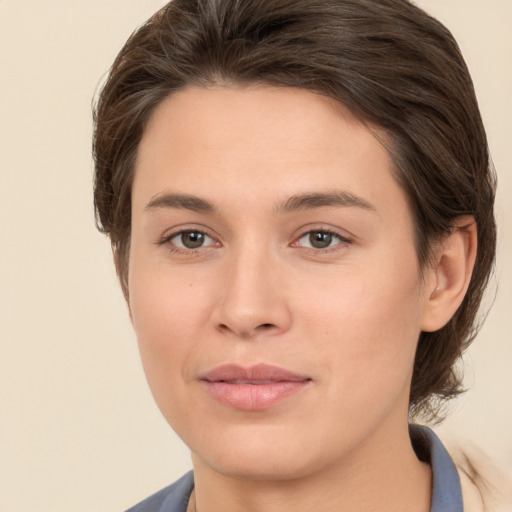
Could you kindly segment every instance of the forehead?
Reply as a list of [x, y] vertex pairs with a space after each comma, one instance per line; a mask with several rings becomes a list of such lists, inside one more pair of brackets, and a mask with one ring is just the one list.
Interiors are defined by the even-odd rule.
[[[258, 155], [263, 143], [266, 154], [270, 151], [286, 153], [292, 147], [297, 158], [306, 158], [311, 149], [329, 145], [334, 141], [343, 150], [343, 140], [349, 132], [358, 137], [360, 145], [369, 142], [369, 127], [362, 123], [347, 107], [328, 97], [302, 89], [254, 85], [249, 87], [233, 86], [204, 88], [188, 87], [172, 94], [157, 107], [146, 128], [140, 150], [144, 153], [144, 147], [150, 145], [152, 138], [156, 144], [164, 137], [173, 138], [194, 136], [195, 142], [201, 145], [201, 149], [222, 148], [230, 144], [233, 154], [242, 149]], [[371, 133], [377, 133], [376, 127]]]
[[393, 164], [386, 150], [376, 137], [376, 131], [362, 122], [347, 108], [332, 99], [305, 90], [259, 86], [255, 87], [223, 87], [207, 88], [189, 87], [173, 94], [157, 107], [147, 126], [139, 148], [134, 185], [134, 203], [146, 201], [163, 192], [193, 193], [220, 201], [226, 200], [244, 202], [258, 196], [259, 201], [284, 201], [291, 196], [312, 191], [342, 190], [366, 199], [369, 204], [387, 202], [391, 205], [404, 195], [394, 180], [392, 172]]

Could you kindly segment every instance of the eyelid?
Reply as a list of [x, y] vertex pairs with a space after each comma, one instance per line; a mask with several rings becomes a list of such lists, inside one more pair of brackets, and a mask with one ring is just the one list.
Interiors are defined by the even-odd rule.
[[[323, 225], [311, 225], [301, 227], [294, 236], [290, 246], [319, 253], [329, 253], [327, 252], [338, 250], [347, 245], [355, 243], [357, 240], [355, 236], [345, 230], [337, 229]], [[211, 231], [203, 226], [195, 225], [186, 225], [168, 229], [160, 238], [155, 241], [155, 245], [162, 246], [169, 245], [172, 252], [180, 252], [188, 254], [213, 247], [221, 247], [223, 244], [219, 241], [219, 237], [211, 233]], [[319, 248], [300, 246], [299, 241], [306, 236], [313, 232], [317, 232], [326, 233], [336, 238], [338, 242], [326, 248]], [[181, 246], [172, 243], [172, 239], [188, 232], [196, 232], [204, 235], [209, 238], [212, 242], [194, 249], [194, 248], [179, 247]]]
[[[174, 246], [184, 251], [190, 251], [202, 249], [215, 245], [214, 239], [206, 233], [196, 230], [184, 230], [174, 235], [169, 238], [169, 242], [172, 242]], [[199, 246], [194, 248], [186, 247], [181, 239], [184, 237], [182, 236], [191, 233], [198, 234], [204, 237], [204, 241], [205, 243]], [[209, 238], [212, 243], [207, 243]], [[176, 242], [172, 241], [176, 239]]]
[[[346, 232], [340, 232], [341, 230], [334, 229], [330, 227], [320, 226], [309, 226], [307, 227], [303, 227], [295, 237], [290, 245], [302, 249], [312, 251], [316, 253], [326, 253], [338, 250], [347, 245], [352, 244], [356, 241], [354, 236]], [[299, 245], [299, 241], [314, 232], [317, 232], [329, 234], [338, 239], [338, 242], [326, 248], [318, 248], [303, 246]]]
[[[154, 243], [159, 246], [169, 245], [172, 251], [177, 252], [190, 253], [204, 249], [221, 245], [217, 237], [210, 233], [209, 230], [201, 226], [193, 225], [188, 226], [182, 226], [169, 229]], [[187, 232], [193, 232], [202, 234], [211, 239], [215, 243], [212, 243], [193, 249], [182, 247], [172, 243], [172, 239], [173, 239]]]

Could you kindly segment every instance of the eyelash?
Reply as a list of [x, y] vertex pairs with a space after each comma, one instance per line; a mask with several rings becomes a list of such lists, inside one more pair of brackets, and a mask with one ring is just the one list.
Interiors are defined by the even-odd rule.
[[304, 250], [312, 251], [316, 254], [322, 254], [334, 252], [339, 250], [345, 246], [353, 243], [353, 239], [341, 235], [337, 232], [333, 230], [322, 228], [315, 229], [310, 229], [302, 233], [291, 245], [297, 247], [301, 247], [298, 245], [300, 241], [306, 237], [310, 237], [315, 233], [331, 236], [333, 238], [337, 240], [337, 242], [325, 248], [303, 247]]
[[[220, 243], [203, 230], [190, 228], [177, 231], [163, 237], [155, 245], [162, 246], [167, 245], [169, 250], [174, 253], [189, 255], [196, 254], [206, 248], [220, 246]], [[345, 246], [353, 243], [352, 239], [342, 235], [332, 230], [319, 228], [317, 229], [309, 229], [301, 233], [290, 245], [292, 247], [297, 247], [317, 254], [334, 252], [341, 249], [339, 246]], [[207, 245], [202, 245], [196, 248], [186, 248], [175, 245], [172, 240], [187, 233], [200, 235], [210, 239], [215, 243]], [[310, 237], [314, 233], [319, 233], [333, 237], [337, 242], [325, 248], [304, 247], [299, 245], [299, 241], [308, 236]]]
[[[162, 246], [167, 245], [169, 250], [174, 253], [183, 254], [189, 255], [198, 253], [201, 250], [218, 244], [213, 237], [209, 235], [204, 230], [198, 229], [188, 228], [190, 229], [183, 229], [165, 236], [160, 239], [157, 243], [158, 246]], [[202, 245], [197, 248], [189, 248], [177, 246], [172, 240], [181, 236], [187, 233], [207, 237], [215, 242], [215, 244], [211, 244], [206, 246]]]

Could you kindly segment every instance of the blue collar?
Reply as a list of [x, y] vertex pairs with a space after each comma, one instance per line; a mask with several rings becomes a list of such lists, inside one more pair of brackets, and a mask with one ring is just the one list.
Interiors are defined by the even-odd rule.
[[435, 433], [427, 427], [415, 425], [410, 425], [410, 432], [411, 440], [417, 455], [421, 458], [420, 452], [423, 451], [427, 456], [432, 468], [433, 480], [431, 512], [463, 512], [463, 506], [461, 486], [459, 476], [452, 460], [442, 443]]

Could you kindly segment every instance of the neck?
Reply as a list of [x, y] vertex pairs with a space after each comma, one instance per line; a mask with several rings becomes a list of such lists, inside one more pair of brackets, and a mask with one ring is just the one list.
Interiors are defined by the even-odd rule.
[[341, 461], [319, 471], [305, 472], [293, 478], [267, 480], [223, 474], [215, 470], [193, 454], [195, 489], [191, 505], [192, 512], [308, 512], [320, 508], [324, 512], [371, 512], [394, 512], [398, 510], [407, 510], [411, 512], [426, 512], [430, 511], [431, 489], [431, 468], [418, 460], [410, 443], [406, 424], [397, 437], [391, 439], [383, 433], [378, 434]]

